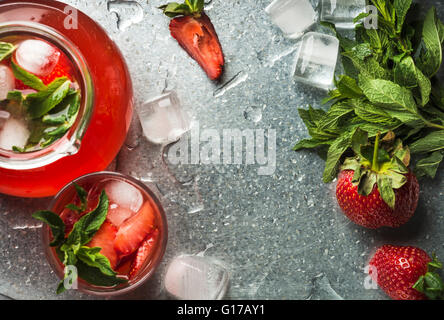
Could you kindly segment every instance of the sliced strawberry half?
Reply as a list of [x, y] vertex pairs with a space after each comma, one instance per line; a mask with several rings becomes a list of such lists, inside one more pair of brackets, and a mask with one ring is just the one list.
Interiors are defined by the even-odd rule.
[[105, 221], [89, 243], [88, 242], [87, 246], [92, 247], [101, 247], [100, 253], [109, 259], [112, 270], [116, 267], [119, 259], [118, 255], [114, 249], [114, 245], [113, 244], [116, 237], [117, 232], [117, 228], [109, 222]]
[[129, 275], [129, 279], [134, 278], [139, 271], [145, 264], [147, 260], [151, 258], [155, 250], [159, 234], [159, 230], [157, 229], [145, 238], [142, 244], [137, 251], [130, 270]]
[[138, 213], [124, 222], [118, 230], [114, 244], [114, 249], [120, 254], [124, 256], [129, 255], [136, 251], [149, 233], [151, 233], [155, 226], [155, 212], [149, 201], [146, 201]]
[[221, 46], [216, 32], [212, 23], [206, 14], [202, 12], [199, 17], [189, 16], [178, 17], [173, 19], [170, 23], [169, 28], [172, 36], [177, 40], [180, 45], [193, 59], [197, 61], [207, 74], [211, 80], [216, 80], [222, 75], [224, 63], [224, 58]]

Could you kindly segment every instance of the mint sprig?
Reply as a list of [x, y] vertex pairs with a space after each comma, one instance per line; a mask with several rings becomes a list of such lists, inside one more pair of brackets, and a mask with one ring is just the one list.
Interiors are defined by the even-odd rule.
[[[442, 54], [444, 38], [444, 24], [437, 18], [435, 8], [430, 9], [422, 22], [414, 21], [418, 15], [414, 13], [412, 0], [371, 0], [378, 9], [378, 29], [366, 29], [362, 22], [355, 27], [355, 39], [346, 38], [339, 33], [333, 24], [326, 22], [321, 23], [333, 30], [340, 42], [342, 64], [345, 71], [345, 75], [338, 75], [335, 81], [336, 86], [322, 102], [331, 104], [328, 110], [311, 108], [307, 110], [300, 109], [299, 114], [306, 125], [311, 138], [298, 142], [294, 148], [295, 151], [315, 148], [327, 156], [323, 178], [324, 182], [331, 182], [337, 175], [340, 164], [345, 156], [351, 153], [353, 136], [358, 128], [368, 133], [369, 139], [374, 139], [378, 133], [385, 134], [391, 131], [409, 148], [417, 161], [415, 169], [416, 175], [434, 177], [444, 157], [444, 89], [435, 76], [442, 63]], [[357, 23], [367, 15], [361, 15], [355, 19]], [[387, 185], [380, 180], [382, 186]]]
[[11, 60], [11, 68], [16, 79], [20, 80], [21, 81], [26, 85], [33, 89], [40, 91], [46, 90], [47, 88], [44, 84], [41, 79], [17, 65], [14, 61]]
[[[73, 228], [65, 239], [65, 225], [61, 218], [55, 213], [50, 211], [38, 211], [32, 215], [34, 218], [44, 222], [50, 227], [53, 236], [53, 240], [50, 245], [55, 248], [59, 258], [65, 266], [71, 265], [76, 267], [79, 277], [93, 285], [111, 287], [128, 281], [117, 277], [117, 273], [112, 269], [108, 258], [100, 254], [101, 248], [97, 247], [90, 247], [86, 246], [92, 239], [105, 221], [108, 212], [109, 202], [106, 192], [102, 190], [97, 207], [83, 216], [74, 224]], [[73, 208], [80, 210], [86, 207], [86, 192], [82, 187], [75, 185], [76, 191], [81, 201], [81, 208], [72, 204]], [[58, 294], [66, 290], [64, 283], [66, 279], [76, 280], [67, 268], [64, 277], [60, 282], [56, 290]], [[70, 208], [71, 204], [66, 207]]]

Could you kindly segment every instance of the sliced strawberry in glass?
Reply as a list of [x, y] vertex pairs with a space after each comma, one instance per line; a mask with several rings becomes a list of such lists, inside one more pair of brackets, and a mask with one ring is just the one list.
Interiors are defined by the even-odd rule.
[[92, 247], [101, 247], [100, 253], [109, 259], [112, 270], [117, 266], [118, 260], [118, 256], [115, 250], [113, 245], [117, 232], [117, 228], [109, 222], [105, 221], [89, 243], [88, 242], [87, 246]]
[[157, 229], [145, 238], [145, 239], [137, 251], [130, 270], [129, 275], [130, 279], [134, 278], [139, 271], [145, 264], [150, 258], [153, 254], [155, 250], [157, 241], [159, 234], [159, 230]]
[[149, 201], [146, 201], [138, 213], [124, 222], [118, 230], [114, 244], [115, 251], [124, 256], [129, 255], [136, 251], [148, 234], [151, 233], [155, 226], [155, 213], [153, 208]]

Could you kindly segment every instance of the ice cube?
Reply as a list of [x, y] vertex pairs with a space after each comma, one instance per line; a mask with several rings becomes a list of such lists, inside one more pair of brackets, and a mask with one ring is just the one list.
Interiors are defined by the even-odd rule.
[[226, 269], [220, 262], [213, 258], [209, 257], [184, 255], [176, 257], [170, 264], [165, 275], [165, 287], [168, 292], [175, 297], [182, 300], [217, 300], [222, 299], [227, 289], [229, 280], [229, 275]]
[[7, 97], [8, 92], [13, 90], [15, 86], [15, 79], [13, 74], [11, 70], [8, 66], [2, 65], [0, 65], [0, 101], [6, 99]]
[[111, 204], [109, 208], [109, 211], [107, 215], [107, 218], [114, 226], [119, 227], [122, 223], [136, 214], [135, 211], [133, 211], [127, 208], [122, 207], [116, 204]]
[[156, 144], [168, 144], [176, 141], [185, 133], [190, 130], [191, 123], [189, 118], [185, 111], [181, 107], [180, 102], [175, 92], [169, 92], [145, 102], [139, 114], [139, 118], [141, 122], [144, 134], [149, 141]]
[[296, 38], [301, 36], [304, 31], [305, 31], [317, 21], [317, 15], [309, 0], [274, 0], [265, 10], [270, 17], [273, 23], [277, 25], [284, 33], [288, 38]]
[[15, 58], [18, 65], [22, 68], [38, 76], [43, 77], [49, 75], [53, 71], [59, 60], [60, 54], [61, 54], [59, 50], [45, 41], [39, 40], [29, 39], [31, 40], [26, 40], [20, 43], [15, 53]]
[[298, 55], [296, 59], [296, 63], [294, 75], [297, 80], [307, 84], [327, 90], [332, 88], [334, 76], [339, 50], [339, 42], [337, 38], [332, 36], [313, 32], [308, 32], [302, 39]]
[[141, 193], [137, 188], [130, 184], [124, 181], [116, 180], [112, 180], [105, 185], [105, 191], [111, 203], [117, 204], [120, 208], [128, 209], [134, 212], [138, 212], [141, 207], [143, 203], [143, 197]]
[[0, 110], [0, 131], [1, 131], [4, 125], [10, 117], [10, 114], [6, 111]]
[[327, 21], [335, 24], [337, 28], [350, 29], [354, 28], [355, 25], [353, 21], [359, 14], [365, 12], [366, 8], [366, 0], [322, 0], [321, 21]]
[[7, 150], [11, 150], [15, 145], [15, 147], [24, 148], [30, 135], [30, 133], [25, 123], [21, 120], [9, 117], [4, 124], [2, 129], [0, 132], [0, 148]]

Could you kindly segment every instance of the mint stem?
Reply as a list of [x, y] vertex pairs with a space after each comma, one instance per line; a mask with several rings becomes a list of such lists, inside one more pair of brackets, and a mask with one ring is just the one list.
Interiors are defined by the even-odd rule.
[[379, 169], [377, 158], [378, 158], [378, 150], [379, 146], [380, 132], [378, 132], [376, 136], [374, 148], [372, 164], [372, 170], [377, 172]]

